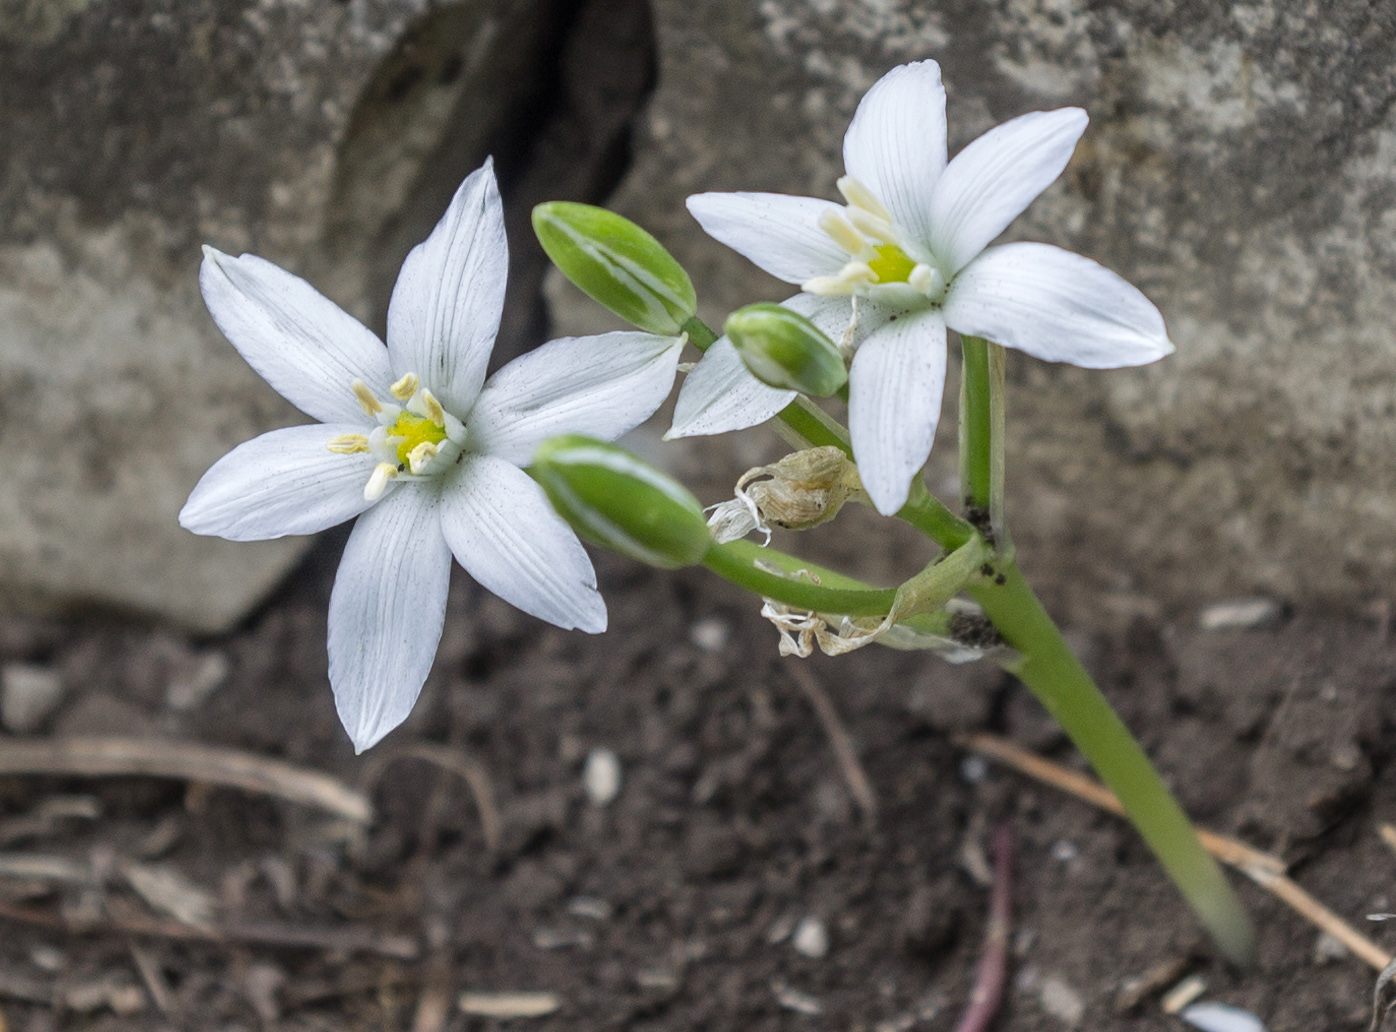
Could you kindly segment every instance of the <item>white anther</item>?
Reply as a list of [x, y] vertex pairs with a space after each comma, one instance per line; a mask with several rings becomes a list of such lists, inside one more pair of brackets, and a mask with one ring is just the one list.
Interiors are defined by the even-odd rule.
[[868, 188], [851, 176], [846, 175], [837, 181], [837, 187], [850, 206], [862, 209], [880, 218], [889, 224], [893, 221], [891, 214]]
[[944, 278], [938, 269], [924, 263], [917, 263], [908, 277], [908, 284], [919, 293], [934, 298], [943, 293], [945, 284]]
[[410, 472], [414, 475], [422, 475], [428, 465], [438, 454], [439, 448], [431, 442], [421, 442], [407, 454], [407, 462]]
[[898, 240], [891, 223], [879, 216], [861, 208], [850, 206], [845, 211], [846, 217], [859, 232], [884, 244], [898, 245]]
[[366, 384], [361, 379], [356, 379], [351, 383], [351, 388], [362, 409], [368, 416], [376, 416], [383, 411], [383, 405], [375, 396]]
[[387, 462], [380, 462], [374, 469], [364, 489], [364, 497], [366, 501], [375, 502], [381, 498], [389, 482], [397, 478], [398, 470], [396, 466]]
[[823, 210], [818, 218], [818, 225], [842, 248], [851, 255], [857, 257], [867, 250], [869, 244], [840, 210], [832, 208]]
[[331, 438], [326, 445], [331, 453], [347, 455], [368, 452], [370, 448], [368, 436], [360, 434], [342, 434]]
[[419, 384], [419, 380], [416, 374], [409, 372], [405, 374], [390, 387], [390, 391], [394, 397], [403, 402], [409, 401], [417, 391]]

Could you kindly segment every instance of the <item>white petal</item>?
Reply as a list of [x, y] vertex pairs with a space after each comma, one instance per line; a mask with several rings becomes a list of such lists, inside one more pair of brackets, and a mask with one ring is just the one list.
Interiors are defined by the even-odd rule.
[[844, 161], [848, 174], [867, 186], [890, 211], [895, 222], [919, 240], [928, 240], [932, 191], [947, 162], [945, 93], [938, 64], [930, 59], [896, 67], [879, 79], [861, 100], [843, 142]]
[[822, 212], [841, 210], [840, 206], [830, 201], [778, 194], [740, 192], [736, 193], [707, 193], [689, 196], [686, 206], [706, 232], [774, 276], [787, 282], [799, 284], [817, 276], [837, 274], [849, 256], [817, 223]]
[[638, 332], [616, 332], [603, 335], [553, 340], [507, 364], [489, 379], [468, 419], [472, 451], [499, 456], [518, 466], [528, 465], [539, 442], [561, 433], [582, 433], [611, 441], [646, 420], [660, 405], [672, 390], [682, 339]]
[[195, 533], [218, 536], [237, 541], [264, 540], [290, 535], [313, 534], [355, 517], [369, 505], [362, 492], [376, 461], [368, 452], [350, 455], [331, 453], [326, 444], [339, 434], [362, 433], [366, 428], [362, 421], [356, 424], [315, 424], [272, 431], [237, 446], [204, 474], [179, 515], [181, 525]]
[[673, 424], [665, 439], [724, 433], [747, 428], [765, 422], [797, 398], [797, 392], [773, 388], [763, 383], [750, 373], [728, 338], [723, 336], [710, 346], [693, 370], [688, 373], [683, 383], [676, 404]]
[[500, 323], [507, 277], [508, 253], [501, 203], [490, 159], [464, 180], [432, 234], [409, 253], [395, 285], [388, 312], [388, 342], [394, 369], [400, 373], [414, 372], [453, 414], [467, 412], [479, 392]]
[[928, 459], [939, 418], [946, 371], [945, 325], [937, 311], [905, 315], [882, 326], [857, 349], [850, 371], [849, 427], [853, 452], [865, 488], [879, 512], [891, 516], [905, 504], [912, 478]]
[[1015, 243], [989, 249], [959, 274], [947, 293], [944, 309], [946, 322], [959, 333], [982, 337], [1046, 360], [1065, 362], [1088, 368], [1114, 368], [1147, 364], [1173, 352], [1159, 310], [1136, 288], [1116, 274], [1086, 258], [1049, 245], [1034, 243]]
[[565, 629], [577, 628], [594, 634], [604, 630], [607, 622], [605, 603], [597, 591], [595, 573], [583, 547], [570, 527], [557, 515], [540, 488], [527, 474], [502, 458], [469, 454], [452, 474], [442, 494], [441, 527], [455, 557], [476, 581], [499, 597], [527, 613]]
[[1086, 113], [1076, 107], [1029, 113], [995, 127], [971, 143], [950, 162], [935, 187], [931, 203], [931, 235], [928, 241], [947, 278], [963, 267], [999, 235], [1064, 170], [1088, 121]]
[[359, 421], [364, 416], [349, 385], [358, 378], [384, 396], [393, 379], [387, 351], [377, 336], [302, 279], [255, 255], [245, 254], [236, 258], [206, 246], [200, 272], [201, 291], [215, 323], [253, 369], [275, 390], [306, 414], [325, 423]]
[[437, 491], [425, 486], [407, 485], [363, 513], [348, 540], [334, 583], [329, 606], [329, 675], [340, 719], [359, 753], [373, 745], [408, 716], [430, 671], [442, 631], [450, 568], [450, 552], [441, 534]]

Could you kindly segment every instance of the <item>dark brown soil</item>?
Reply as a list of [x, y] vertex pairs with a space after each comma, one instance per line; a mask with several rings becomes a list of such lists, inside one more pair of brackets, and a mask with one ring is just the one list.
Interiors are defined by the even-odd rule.
[[[1275, 1032], [1363, 1028], [1374, 974], [1356, 959], [1316, 956], [1317, 931], [1251, 885], [1240, 886], [1261, 927], [1261, 968], [1239, 976], [1215, 961], [1178, 898], [1126, 824], [955, 750], [953, 733], [989, 728], [1070, 764], [1074, 755], [1033, 700], [997, 671], [871, 648], [840, 659], [777, 659], [774, 631], [742, 596], [699, 572], [665, 575], [599, 556], [612, 630], [599, 638], [559, 632], [518, 613], [459, 578], [436, 668], [411, 721], [365, 757], [354, 757], [334, 715], [324, 667], [325, 606], [343, 533], [322, 543], [283, 593], [232, 636], [207, 642], [120, 623], [9, 620], [0, 627], [0, 658], [58, 669], [69, 694], [39, 734], [120, 733], [224, 744], [306, 765], [370, 787], [380, 815], [365, 835], [301, 806], [143, 779], [0, 780], [0, 853], [64, 857], [98, 869], [95, 888], [0, 878], [6, 905], [96, 925], [87, 935], [0, 920], [0, 1006], [10, 1029], [489, 1029], [499, 1023], [456, 1011], [462, 990], [550, 990], [562, 1001], [555, 1015], [511, 1022], [519, 1030], [949, 1030], [967, 997], [983, 932], [987, 890], [974, 877], [996, 822], [1009, 821], [1020, 839], [1014, 960], [1001, 1029], [1065, 1030], [1075, 1000], [1082, 1029], [1181, 1029], [1151, 998], [1129, 1014], [1114, 1005], [1123, 981], [1180, 958], [1208, 981], [1207, 997], [1250, 1008]], [[1375, 624], [1302, 613], [1268, 629], [1212, 633], [1140, 623], [1115, 638], [1075, 636], [1085, 658], [1198, 820], [1284, 854], [1306, 887], [1354, 923], [1396, 901], [1396, 860], [1375, 829], [1396, 814], [1396, 774], [1390, 760], [1396, 651]], [[342, 950], [186, 943], [109, 931], [112, 916], [155, 916], [117, 872], [131, 858], [171, 868], [218, 899], [217, 923], [257, 921], [408, 936], [421, 947], [417, 961]], [[787, 670], [805, 661], [829, 691], [868, 771], [880, 808], [875, 828], [860, 819], [821, 727]], [[482, 765], [498, 798], [503, 844], [488, 851], [474, 800], [458, 776], [393, 753], [422, 741], [446, 745]], [[614, 749], [625, 772], [620, 795], [604, 809], [588, 802], [579, 772], [593, 747]], [[228, 660], [228, 679], [193, 709], [172, 709], [166, 691], [212, 653]], [[806, 915], [825, 923], [830, 947], [823, 958], [797, 953], [788, 931]], [[443, 1024], [416, 1010], [425, 998], [449, 1001]], [[140, 961], [166, 993], [156, 1002]]]

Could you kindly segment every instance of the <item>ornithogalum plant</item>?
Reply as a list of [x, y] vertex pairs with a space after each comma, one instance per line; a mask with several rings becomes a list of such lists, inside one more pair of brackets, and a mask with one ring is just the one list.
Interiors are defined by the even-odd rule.
[[[670, 437], [727, 432], [771, 420], [797, 450], [775, 464], [750, 471], [704, 524], [698, 504], [683, 487], [616, 447], [584, 436], [566, 435], [543, 443], [530, 470], [556, 507], [584, 538], [664, 568], [700, 564], [763, 598], [763, 613], [780, 628], [781, 652], [807, 655], [816, 646], [833, 655], [871, 643], [936, 650], [952, 661], [987, 657], [1014, 673], [1037, 695], [1118, 796], [1133, 822], [1228, 958], [1244, 966], [1254, 958], [1254, 934], [1244, 909], [1142, 750], [1075, 657], [1019, 571], [1004, 509], [1005, 348], [1092, 369], [1150, 363], [1173, 352], [1160, 312], [1134, 286], [1088, 259], [1041, 243], [990, 244], [1063, 171], [1088, 120], [1079, 108], [1030, 113], [997, 126], [947, 161], [944, 88], [935, 61], [893, 68], [862, 99], [844, 140], [845, 175], [836, 182], [844, 202], [756, 193], [705, 193], [690, 198], [687, 207], [709, 234], [801, 291], [778, 305], [757, 305], [732, 313], [720, 337], [699, 320], [689, 275], [646, 232], [614, 214], [561, 201], [540, 205], [532, 218], [540, 240], [560, 270], [597, 301], [646, 330], [684, 334], [703, 354], [681, 387]], [[896, 588], [876, 588], [744, 538], [774, 526], [803, 530], [831, 520], [851, 500], [910, 523], [940, 547], [938, 558]], [[959, 437], [962, 506], [958, 514], [931, 494], [920, 475], [936, 432], [947, 368], [947, 329], [956, 332], [963, 353]], [[836, 396], [847, 402], [848, 429], [809, 399]]]
[[[561, 272], [640, 331], [554, 341], [485, 377], [502, 309], [507, 257], [500, 200], [489, 163], [465, 180], [432, 235], [408, 255], [389, 303], [386, 344], [302, 280], [259, 258], [206, 251], [200, 284], [214, 320], [258, 374], [317, 423], [274, 431], [241, 445], [208, 470], [179, 517], [190, 530], [244, 541], [315, 532], [357, 516], [329, 601], [329, 674], [340, 716], [357, 749], [369, 748], [411, 712], [441, 636], [452, 555], [483, 586], [523, 610], [560, 627], [602, 632], [607, 614], [580, 537], [664, 569], [700, 564], [759, 596], [787, 654], [842, 653], [871, 643], [934, 650], [954, 662], [983, 658], [1003, 664], [1033, 690], [1094, 765], [1227, 956], [1244, 965], [1255, 951], [1248, 917], [1147, 758], [1075, 657], [1019, 572], [1004, 512], [1004, 348], [1096, 369], [1146, 364], [1172, 352], [1159, 311], [1133, 286], [1090, 260], [1044, 244], [990, 244], [1062, 171], [1087, 123], [1078, 108], [1028, 114], [989, 131], [947, 162], [944, 93], [937, 64], [929, 60], [893, 69], [864, 96], [845, 139], [841, 205], [829, 200], [748, 193], [696, 195], [688, 205], [704, 229], [801, 292], [731, 314], [720, 337], [699, 319], [691, 277], [655, 239], [622, 216], [558, 201], [534, 209], [533, 227]], [[703, 353], [681, 388], [671, 436], [727, 432], [775, 419], [794, 453], [747, 473], [709, 518], [683, 486], [609, 442], [653, 414], [671, 390], [685, 339]], [[939, 546], [938, 558], [897, 587], [874, 587], [746, 539], [755, 530], [811, 528], [832, 520], [851, 501], [911, 524]], [[932, 496], [921, 476], [939, 420], [951, 329], [963, 350], [959, 436], [961, 512]], [[810, 398], [847, 401], [848, 428]]]

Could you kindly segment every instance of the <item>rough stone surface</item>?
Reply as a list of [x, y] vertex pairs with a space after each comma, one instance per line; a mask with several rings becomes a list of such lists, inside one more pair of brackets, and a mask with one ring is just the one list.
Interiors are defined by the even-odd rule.
[[[1008, 232], [1083, 252], [1130, 278], [1160, 304], [1178, 355], [1141, 371], [1088, 372], [1014, 356], [1010, 365], [1010, 515], [1027, 571], [1076, 622], [1099, 623], [1255, 592], [1308, 603], [1337, 599], [1354, 606], [1396, 584], [1396, 341], [1396, 10], [1359, 1], [1264, 0], [1235, 4], [1157, 0], [1121, 5], [1075, 0], [954, 0], [930, 5], [914, 0], [655, 0], [661, 78], [616, 206], [659, 235], [691, 269], [708, 316], [720, 319], [735, 305], [791, 292], [702, 235], [682, 206], [686, 194], [711, 189], [778, 190], [833, 198], [843, 132], [861, 94], [887, 67], [924, 56], [941, 61], [948, 87], [951, 153], [994, 124], [1026, 111], [1072, 104], [1087, 108], [1092, 122], [1065, 175]], [[954, 495], [953, 397], [932, 462], [932, 485]], [[696, 445], [703, 468], [713, 469], [723, 446]], [[563, 321], [581, 317], [568, 301], [555, 307]]]
[[200, 243], [259, 254], [303, 275], [356, 314], [379, 327], [401, 257], [433, 224], [462, 175], [493, 152], [507, 199], [514, 196], [515, 286], [500, 351], [515, 352], [537, 332], [540, 259], [519, 231], [537, 194], [586, 198], [612, 183], [629, 113], [649, 83], [649, 20], [636, 0], [472, 0], [433, 4], [420, 0], [193, 0], [0, 0], [0, 415], [6, 489], [0, 493], [0, 601], [12, 606], [63, 607], [94, 603], [171, 617], [201, 630], [224, 628], [267, 592], [304, 550], [301, 540], [248, 545], [195, 537], [178, 527], [175, 514], [201, 473], [232, 445], [274, 426], [303, 421], [248, 370], [205, 315], [195, 282]]

